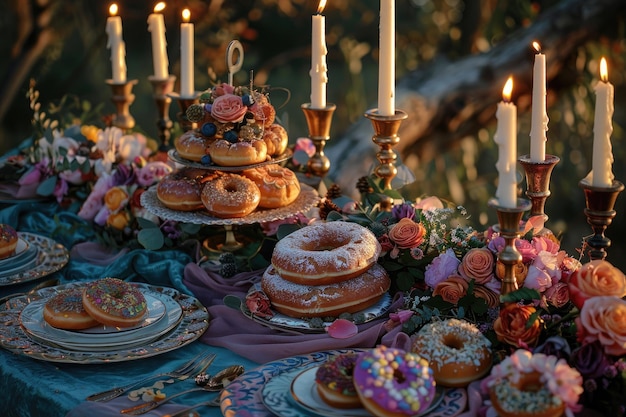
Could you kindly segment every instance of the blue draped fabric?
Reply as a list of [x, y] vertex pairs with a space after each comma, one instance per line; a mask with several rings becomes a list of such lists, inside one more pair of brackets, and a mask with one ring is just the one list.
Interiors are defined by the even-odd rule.
[[[211, 350], [219, 355], [209, 371], [214, 371], [231, 364], [243, 364], [248, 370], [258, 365], [223, 348], [209, 346], [198, 340], [187, 346], [155, 357], [118, 363], [83, 365], [40, 361], [0, 349], [0, 400], [4, 415], [12, 417], [64, 417], [74, 408], [74, 415], [81, 415], [83, 405], [92, 406], [82, 401], [90, 394], [134, 381], [146, 375], [173, 370], [203, 350]], [[0, 223], [12, 224], [19, 232], [29, 232], [49, 237], [73, 251], [68, 264], [60, 271], [32, 282], [15, 285], [0, 287], [0, 297], [27, 291], [39, 283], [52, 278], [58, 279], [60, 284], [109, 276], [127, 280], [172, 287], [186, 293], [191, 294], [182, 282], [185, 265], [191, 262], [193, 257], [181, 250], [150, 251], [141, 249], [121, 251], [115, 255], [113, 262], [98, 263], [83, 261], [75, 252], [79, 246], [95, 240], [95, 232], [91, 226], [71, 211], [63, 210], [54, 201], [30, 202], [0, 206]], [[114, 402], [89, 412], [89, 417], [112, 415], [120, 415]], [[167, 390], [168, 394], [193, 387], [194, 383], [192, 379], [172, 385]], [[186, 399], [188, 405], [210, 398], [206, 393]], [[202, 409], [202, 415], [220, 416], [219, 407]]]

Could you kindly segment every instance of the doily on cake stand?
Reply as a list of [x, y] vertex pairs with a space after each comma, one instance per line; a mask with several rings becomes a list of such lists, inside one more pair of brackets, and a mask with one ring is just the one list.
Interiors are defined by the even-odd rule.
[[213, 226], [224, 226], [226, 233], [225, 240], [220, 249], [224, 251], [232, 252], [242, 247], [241, 243], [237, 242], [233, 230], [233, 226], [276, 221], [290, 217], [298, 213], [304, 212], [316, 205], [319, 199], [318, 193], [311, 187], [301, 183], [301, 190], [299, 195], [295, 201], [286, 206], [274, 209], [257, 210], [247, 216], [240, 218], [218, 218], [210, 216], [208, 212], [202, 211], [187, 212], [170, 209], [164, 206], [157, 197], [156, 186], [151, 187], [141, 195], [141, 203], [148, 211], [162, 219], [172, 220], [180, 222]]

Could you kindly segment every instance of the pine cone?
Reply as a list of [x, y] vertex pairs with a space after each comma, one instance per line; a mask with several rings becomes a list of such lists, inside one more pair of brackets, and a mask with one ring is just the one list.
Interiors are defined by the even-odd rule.
[[336, 184], [334, 182], [329, 188], [327, 191], [326, 196], [327, 199], [332, 199], [340, 197], [342, 194], [341, 188]]
[[334, 203], [329, 199], [324, 199], [324, 200], [320, 202], [318, 206], [319, 208], [319, 215], [322, 220], [326, 220], [326, 219], [328, 215], [331, 211], [336, 211], [340, 213], [341, 213], [341, 209]]
[[204, 117], [204, 108], [202, 105], [198, 104], [193, 104], [188, 107], [186, 111], [186, 115], [188, 120], [194, 123], [200, 122]]
[[364, 176], [365, 177], [360, 177], [357, 181], [356, 187], [359, 192], [363, 194], [372, 193], [374, 189], [370, 186], [369, 182], [368, 177]]

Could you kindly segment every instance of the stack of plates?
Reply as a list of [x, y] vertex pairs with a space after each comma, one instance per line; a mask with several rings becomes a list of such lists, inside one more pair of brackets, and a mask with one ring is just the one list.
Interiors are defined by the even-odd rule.
[[183, 312], [181, 305], [169, 295], [145, 287], [141, 289], [147, 303], [148, 311], [143, 321], [134, 327], [120, 328], [102, 325], [82, 330], [65, 330], [53, 327], [44, 320], [43, 313], [47, 298], [39, 299], [28, 304], [22, 311], [20, 315], [20, 324], [30, 337], [44, 344], [53, 345], [73, 351], [96, 352], [106, 352], [127, 349], [148, 344], [158, 339], [172, 330], [181, 322]]
[[37, 255], [39, 250], [37, 245], [30, 244], [30, 243], [20, 235], [15, 252], [7, 258], [0, 260], [0, 279], [12, 276], [33, 268], [37, 265], [38, 259]]

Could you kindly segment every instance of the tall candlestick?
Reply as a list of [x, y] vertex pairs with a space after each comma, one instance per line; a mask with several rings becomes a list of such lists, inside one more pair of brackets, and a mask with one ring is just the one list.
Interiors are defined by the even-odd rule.
[[393, 116], [395, 113], [395, 0], [380, 0], [380, 23], [379, 46], [379, 63], [378, 96], [378, 114], [385, 116]]
[[125, 57], [126, 53], [125, 48], [125, 43], [122, 38], [122, 21], [120, 16], [117, 16], [118, 8], [117, 4], [113, 3], [109, 8], [110, 17], [107, 18], [106, 31], [108, 37], [107, 48], [111, 49], [112, 78], [114, 83], [118, 84], [122, 84], [126, 82], [127, 74], [127, 69]]
[[612, 170], [613, 158], [611, 141], [610, 138], [613, 131], [612, 120], [614, 109], [614, 87], [608, 80], [608, 71], [606, 59], [603, 57], [600, 63], [600, 69], [601, 81], [597, 83], [595, 88], [596, 98], [594, 122], [594, 133], [592, 167], [592, 185], [598, 187], [611, 187], [613, 182], [614, 176]]
[[311, 68], [310, 72], [311, 82], [311, 108], [318, 109], [324, 109], [326, 106], [326, 85], [328, 81], [326, 60], [327, 50], [325, 38], [325, 17], [321, 14], [326, 4], [326, 0], [320, 0], [317, 12], [312, 18], [312, 34], [311, 57]]
[[184, 98], [193, 97], [195, 93], [194, 80], [194, 25], [189, 23], [190, 17], [190, 13], [189, 9], [184, 9], [182, 13], [183, 23], [181, 23], [181, 55], [180, 96]]
[[169, 74], [168, 65], [169, 65], [166, 47], [165, 28], [164, 20], [163, 16], [160, 12], [165, 8], [165, 2], [159, 2], [154, 8], [154, 13], [150, 14], [148, 18], [148, 29], [151, 33], [153, 60], [154, 74], [154, 78], [160, 80], [164, 80], [168, 78]]
[[546, 66], [545, 55], [541, 53], [541, 47], [537, 42], [533, 42], [533, 46], [537, 52], [535, 59], [533, 72], [532, 109], [531, 129], [530, 134], [530, 154], [531, 162], [541, 162], [545, 160], [545, 147], [547, 139], [546, 135], [549, 120], [547, 115], [546, 106]]
[[503, 101], [498, 103], [496, 115], [498, 122], [496, 132], [494, 138], [495, 143], [499, 146], [498, 159], [496, 166], [499, 175], [496, 193], [496, 197], [500, 206], [506, 208], [517, 208], [517, 202], [516, 153], [516, 146], [517, 110], [515, 105], [510, 102], [513, 85], [513, 80], [510, 76], [503, 89]]

